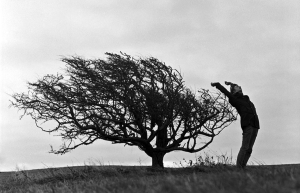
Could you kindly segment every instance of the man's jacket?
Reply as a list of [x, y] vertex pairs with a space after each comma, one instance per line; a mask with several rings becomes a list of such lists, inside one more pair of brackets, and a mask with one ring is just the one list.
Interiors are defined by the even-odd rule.
[[243, 129], [248, 126], [252, 126], [258, 129], [260, 128], [259, 125], [259, 121], [254, 104], [252, 103], [247, 95], [244, 95], [236, 96], [231, 93], [219, 83], [217, 83], [216, 86], [216, 88], [220, 90], [223, 93], [229, 98], [229, 103], [234, 107], [235, 107], [239, 114], [241, 118], [241, 125], [242, 129]]

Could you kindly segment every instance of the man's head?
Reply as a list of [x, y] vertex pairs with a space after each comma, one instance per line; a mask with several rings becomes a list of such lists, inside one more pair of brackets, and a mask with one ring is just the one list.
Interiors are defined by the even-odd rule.
[[235, 84], [232, 84], [230, 88], [230, 92], [234, 95], [243, 95], [242, 88], [239, 86]]

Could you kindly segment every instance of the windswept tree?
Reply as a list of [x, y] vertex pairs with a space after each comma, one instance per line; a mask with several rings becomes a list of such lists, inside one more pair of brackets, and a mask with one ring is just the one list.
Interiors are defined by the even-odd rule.
[[[106, 53], [106, 60], [99, 59], [89, 60], [78, 57], [65, 57], [61, 60], [67, 64], [64, 73], [55, 75], [47, 75], [36, 82], [28, 83], [28, 93], [14, 93], [11, 105], [25, 111], [22, 116], [27, 115], [31, 116], [39, 128], [46, 132], [57, 132], [63, 139], [63, 144], [57, 151], [52, 148], [51, 153], [63, 154], [82, 145], [88, 145], [99, 139], [138, 147], [152, 158], [152, 167], [164, 167], [163, 160], [166, 153], [178, 150], [192, 153], [200, 151], [208, 146], [221, 131], [236, 119], [236, 112], [225, 99], [224, 95], [220, 93], [212, 93], [203, 89], [197, 92], [193, 92], [185, 86], [181, 73], [153, 57], [147, 58], [135, 58], [123, 53], [119, 54]], [[48, 121], [57, 123], [51, 129], [43, 127], [43, 123]]]

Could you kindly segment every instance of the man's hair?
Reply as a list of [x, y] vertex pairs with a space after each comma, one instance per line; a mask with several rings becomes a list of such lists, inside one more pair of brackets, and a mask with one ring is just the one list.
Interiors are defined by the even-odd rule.
[[230, 92], [233, 94], [235, 94], [239, 92], [242, 93], [242, 88], [236, 84], [232, 84], [230, 88]]

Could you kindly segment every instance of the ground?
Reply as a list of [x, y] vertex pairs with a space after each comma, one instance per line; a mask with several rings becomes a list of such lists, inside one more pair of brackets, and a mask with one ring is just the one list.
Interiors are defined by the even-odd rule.
[[13, 172], [0, 172], [0, 188], [1, 192], [97, 192], [147, 192], [151, 193], [158, 192], [174, 193], [178, 192], [220, 192], [224, 193], [257, 192], [268, 192], [272, 193], [280, 192], [288, 193], [286, 192], [296, 193], [300, 192], [300, 164], [295, 164], [291, 165], [271, 165], [250, 166], [245, 170], [241, 170], [231, 165], [196, 166], [175, 168], [155, 169], [145, 166], [84, 166], [57, 168], [50, 168], [35, 170], [24, 170]]

